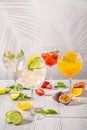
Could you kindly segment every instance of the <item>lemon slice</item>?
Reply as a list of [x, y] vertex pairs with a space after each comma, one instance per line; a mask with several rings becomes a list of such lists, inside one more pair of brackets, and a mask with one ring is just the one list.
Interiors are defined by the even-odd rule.
[[20, 58], [24, 56], [24, 53], [22, 49], [21, 49], [19, 53], [17, 54], [17, 58]]
[[19, 98], [20, 94], [20, 92], [19, 91], [15, 91], [11, 93], [10, 98], [11, 99], [13, 100], [17, 100]]
[[16, 56], [14, 54], [9, 51], [5, 53], [4, 52], [4, 56], [10, 59], [12, 59]]
[[26, 101], [24, 102], [19, 102], [17, 103], [17, 107], [24, 111], [25, 111], [29, 110], [31, 106], [31, 102]]
[[0, 95], [6, 94], [5, 93], [5, 89], [0, 89]]
[[34, 54], [28, 59], [27, 66], [28, 64], [28, 69], [31, 70], [36, 69], [40, 69], [44, 67], [44, 62], [41, 57], [40, 54]]

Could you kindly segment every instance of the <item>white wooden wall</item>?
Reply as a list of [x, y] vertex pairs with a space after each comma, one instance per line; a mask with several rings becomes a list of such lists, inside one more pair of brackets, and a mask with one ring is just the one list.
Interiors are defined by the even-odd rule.
[[[77, 76], [74, 78], [78, 78], [83, 79], [83, 78], [87, 79], [87, 0], [0, 0], [0, 79], [3, 78], [8, 78], [8, 75], [2, 61], [2, 57], [4, 50], [9, 43], [10, 47], [14, 46], [14, 49], [18, 49], [23, 48], [27, 57], [29, 55], [32, 53], [37, 52], [42, 52], [44, 48], [49, 47], [54, 47], [60, 50], [61, 52], [73, 49], [80, 52], [83, 58], [83, 67], [81, 73]], [[57, 66], [53, 67], [53, 78], [55, 79], [64, 78], [60, 73], [57, 68]]]

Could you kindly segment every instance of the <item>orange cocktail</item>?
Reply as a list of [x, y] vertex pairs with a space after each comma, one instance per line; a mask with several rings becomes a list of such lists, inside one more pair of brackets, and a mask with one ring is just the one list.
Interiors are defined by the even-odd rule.
[[66, 53], [61, 56], [60, 57], [57, 64], [58, 66], [59, 71], [64, 75], [70, 79], [70, 88], [71, 86], [71, 81], [72, 77], [76, 76], [80, 71], [81, 71], [82, 67], [83, 64], [82, 59], [80, 54], [75, 52], [76, 51], [70, 51]]
[[58, 60], [58, 67], [61, 73], [69, 78], [71, 78], [76, 75], [80, 72], [82, 68], [82, 64], [83, 64], [81, 59], [80, 61], [80, 55], [79, 55], [75, 52], [74, 51], [70, 51], [68, 52], [64, 55]]

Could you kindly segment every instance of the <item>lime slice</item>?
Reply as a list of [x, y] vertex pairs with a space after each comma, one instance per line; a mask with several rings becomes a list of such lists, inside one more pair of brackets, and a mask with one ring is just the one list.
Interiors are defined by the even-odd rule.
[[9, 93], [11, 90], [11, 88], [7, 87], [5, 89], [5, 93]]
[[24, 56], [24, 53], [22, 49], [21, 49], [19, 53], [17, 54], [16, 58], [20, 58]]
[[9, 51], [5, 53], [4, 52], [4, 56], [10, 59], [12, 59], [16, 56], [14, 54]]
[[0, 89], [0, 95], [6, 94], [5, 93], [5, 89]]
[[12, 123], [16, 125], [18, 125], [22, 123], [23, 122], [23, 118], [20, 112], [14, 112], [10, 117]]
[[11, 99], [13, 100], [17, 100], [20, 96], [20, 92], [18, 91], [13, 91], [15, 92], [11, 93], [10, 98]]
[[30, 64], [28, 66], [28, 68], [29, 70], [40, 69], [44, 67], [44, 64], [41, 58], [39, 57], [35, 58], [30, 62]]
[[40, 54], [32, 54], [29, 58], [27, 62], [27, 64], [28, 66], [33, 59], [41, 56]]
[[23, 118], [20, 112], [18, 111], [13, 110], [6, 113], [6, 122], [8, 123], [12, 123], [16, 125], [21, 124], [23, 122]]

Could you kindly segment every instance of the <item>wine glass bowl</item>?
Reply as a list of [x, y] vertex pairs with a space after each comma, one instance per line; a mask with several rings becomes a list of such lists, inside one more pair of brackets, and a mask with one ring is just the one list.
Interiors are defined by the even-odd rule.
[[67, 52], [59, 57], [58, 63], [57, 63], [59, 71], [65, 76], [69, 78], [70, 78], [70, 88], [71, 86], [71, 81], [72, 77], [76, 76], [81, 70], [82, 69], [83, 61], [82, 63], [82, 58], [80, 54], [80, 53], [74, 51], [71, 51]]
[[[34, 91], [35, 87], [36, 87], [41, 84], [44, 80], [46, 75], [46, 66], [44, 61], [41, 56], [42, 55], [36, 54], [31, 55], [28, 59], [26, 59], [22, 60], [22, 59], [18, 62], [16, 70], [18, 79], [20, 82], [28, 88], [30, 88], [31, 92], [31, 101], [33, 105], [34, 103], [33, 103], [35, 98], [34, 95]], [[38, 118], [42, 118], [38, 116], [37, 118], [36, 115], [34, 111], [34, 105], [31, 107], [31, 109], [29, 119], [30, 120], [36, 120]]]

